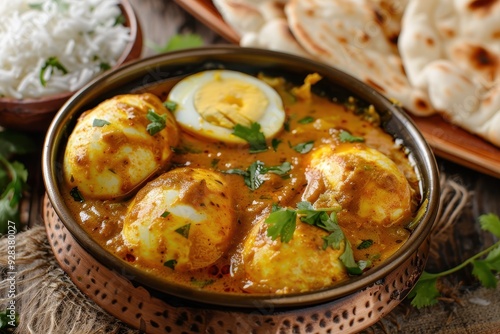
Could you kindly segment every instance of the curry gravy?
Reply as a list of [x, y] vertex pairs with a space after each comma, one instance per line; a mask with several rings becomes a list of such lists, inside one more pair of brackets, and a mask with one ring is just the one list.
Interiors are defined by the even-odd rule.
[[[383, 153], [396, 163], [408, 180], [412, 191], [412, 211], [414, 215], [420, 200], [418, 179], [403, 147], [395, 144], [394, 138], [382, 130], [377, 123], [373, 111], [365, 113], [366, 118], [356, 114], [356, 109], [345, 104], [335, 103], [331, 99], [313, 94], [310, 99], [303, 100], [294, 98], [290, 93], [290, 88], [285, 84], [275, 87], [283, 98], [287, 122], [277, 137], [279, 144], [273, 148], [268, 140], [269, 148], [266, 152], [250, 154], [247, 146], [238, 146], [209, 141], [181, 131], [180, 142], [174, 150], [174, 154], [168, 169], [183, 167], [195, 167], [211, 169], [223, 172], [233, 169], [245, 170], [256, 161], [262, 161], [267, 166], [277, 166], [286, 161], [291, 163], [292, 168], [287, 177], [266, 173], [263, 184], [252, 192], [239, 174], [224, 174], [228, 182], [230, 195], [234, 199], [237, 224], [229, 250], [214, 264], [209, 267], [186, 272], [177, 272], [160, 263], [156, 266], [147, 265], [129, 251], [121, 235], [123, 221], [132, 198], [119, 201], [87, 199], [83, 202], [76, 202], [70, 194], [71, 189], [66, 184], [64, 199], [76, 220], [100, 245], [121, 259], [172, 282], [219, 292], [242, 293], [245, 280], [241, 264], [242, 243], [253, 225], [271, 211], [272, 204], [278, 204], [283, 207], [294, 207], [299, 202], [307, 184], [304, 174], [307, 167], [304, 159], [308, 153], [299, 153], [294, 147], [300, 143], [313, 142], [313, 151], [320, 145], [328, 144], [334, 146], [340, 144], [338, 134], [340, 130], [347, 130], [354, 136], [363, 137], [366, 145]], [[352, 245], [356, 260], [369, 259], [376, 265], [388, 258], [408, 239], [410, 232], [405, 227], [409, 222], [389, 227], [374, 225], [366, 226], [361, 222], [354, 224], [343, 224], [343, 211], [338, 214], [339, 224]], [[152, 89], [157, 96], [163, 96], [172, 84], [168, 84]], [[367, 249], [358, 249], [357, 245], [364, 240], [372, 240], [373, 244]], [[357, 196], [363, 196], [363, 191], [353, 187], [351, 191], [358, 192]]]

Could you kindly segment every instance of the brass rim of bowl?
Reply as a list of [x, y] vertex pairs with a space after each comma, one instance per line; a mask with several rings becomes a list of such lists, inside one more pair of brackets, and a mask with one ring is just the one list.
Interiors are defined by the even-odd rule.
[[[119, 6], [121, 7], [130, 31], [131, 40], [127, 44], [124, 50], [114, 66], [113, 69], [117, 68], [127, 61], [132, 59], [130, 58], [134, 48], [142, 48], [142, 32], [137, 17], [129, 0], [120, 0]], [[71, 91], [67, 92], [62, 92], [36, 98], [28, 98], [18, 99], [11, 97], [0, 97], [0, 103], [7, 105], [28, 104], [42, 104], [51, 101], [60, 101], [61, 104], [75, 93], [77, 91]], [[91, 80], [92, 81], [99, 78], [100, 74], [97, 77]]]
[[[388, 273], [402, 269], [402, 264], [416, 251], [429, 235], [439, 207], [439, 180], [435, 158], [429, 146], [410, 118], [400, 109], [369, 86], [335, 68], [296, 56], [273, 51], [233, 46], [211, 46], [184, 50], [159, 55], [132, 62], [108, 73], [83, 88], [65, 103], [52, 121], [45, 140], [42, 158], [43, 177], [49, 199], [61, 221], [80, 244], [100, 262], [109, 267], [123, 273], [137, 282], [154, 290], [194, 302], [216, 306], [228, 306], [246, 308], [253, 308], [265, 305], [276, 307], [295, 307], [323, 303], [355, 293], [385, 277]], [[215, 61], [236, 64], [253, 64], [262, 68], [280, 67], [287, 71], [301, 71], [304, 75], [313, 71], [317, 72], [334, 84], [339, 84], [351, 93], [374, 104], [377, 110], [386, 110], [391, 119], [387, 124], [386, 131], [392, 133], [404, 131], [412, 141], [404, 143], [419, 164], [419, 172], [423, 185], [422, 201], [427, 200], [427, 208], [418, 223], [409, 240], [393, 255], [383, 263], [359, 276], [329, 288], [317, 291], [284, 295], [266, 294], [226, 294], [200, 290], [164, 281], [147, 273], [116, 257], [99, 246], [80, 226], [72, 217], [65, 205], [59, 190], [61, 165], [57, 161], [70, 125], [82, 111], [83, 107], [91, 101], [108, 98], [109, 92], [120, 88], [124, 89], [127, 83], [142, 77], [142, 84], [146, 85], [155, 81], [158, 74], [174, 77], [177, 73], [175, 69], [185, 68], [191, 63], [205, 63]], [[174, 71], [166, 71], [167, 67]]]

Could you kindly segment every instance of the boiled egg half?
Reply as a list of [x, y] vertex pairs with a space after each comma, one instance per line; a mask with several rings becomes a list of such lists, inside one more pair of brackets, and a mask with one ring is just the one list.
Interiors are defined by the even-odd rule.
[[233, 135], [234, 127], [238, 124], [249, 128], [253, 122], [260, 124], [262, 132], [266, 138], [271, 138], [281, 130], [284, 124], [285, 116], [282, 99], [274, 89], [262, 80], [244, 73], [230, 70], [209, 70], [190, 75], [176, 84], [169, 93], [168, 100], [177, 103], [177, 108], [174, 114], [179, 125], [186, 131], [192, 134], [227, 143], [242, 144], [247, 142], [241, 138]]

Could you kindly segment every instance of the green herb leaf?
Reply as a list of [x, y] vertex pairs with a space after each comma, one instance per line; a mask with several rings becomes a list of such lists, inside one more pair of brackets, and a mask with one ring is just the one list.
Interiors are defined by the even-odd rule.
[[430, 306], [436, 304], [440, 295], [439, 291], [437, 288], [437, 276], [424, 271], [415, 285], [407, 297], [411, 299], [411, 304], [416, 307], [419, 308]]
[[341, 142], [363, 142], [366, 140], [362, 137], [353, 136], [351, 133], [347, 132], [349, 131], [341, 130], [339, 134], [339, 138]]
[[362, 240], [362, 241], [357, 247], [358, 250], [365, 249], [366, 249], [372, 246], [373, 244], [373, 240], [369, 239], [365, 240]]
[[312, 149], [314, 145], [314, 141], [313, 140], [302, 143], [300, 143], [292, 147], [293, 149], [299, 153], [303, 154], [307, 153], [312, 150]]
[[84, 198], [78, 189], [78, 187], [75, 187], [70, 190], [70, 194], [73, 198], [75, 201], [80, 202], [84, 202]]
[[46, 85], [45, 75], [46, 71], [50, 71], [51, 76], [55, 69], [61, 71], [64, 75], [68, 73], [67, 69], [61, 64], [57, 57], [49, 57], [41, 68], [39, 76], [41, 84], [45, 87]]
[[308, 124], [314, 122], [315, 120], [314, 118], [310, 116], [307, 116], [299, 120], [298, 121], [299, 124]]
[[4, 156], [0, 155], [0, 170], [4, 170], [1, 174], [2, 179], [0, 182], [3, 186], [0, 195], [0, 234], [4, 234], [7, 233], [8, 227], [8, 221], [12, 221], [15, 222], [16, 232], [20, 227], [20, 220], [19, 205], [24, 191], [27, 187], [27, 183], [28, 172], [22, 163], [15, 161], [9, 162]]
[[9, 310], [5, 310], [0, 312], [0, 333], [14, 333], [14, 328], [16, 328], [19, 324], [19, 315], [16, 311], [13, 315]]
[[169, 260], [165, 262], [164, 261], [164, 266], [171, 268], [173, 270], [175, 270], [175, 266], [177, 265], [177, 260], [173, 259]]
[[179, 34], [172, 36], [169, 40], [164, 46], [160, 46], [149, 42], [146, 43], [146, 45], [155, 51], [159, 53], [163, 53], [171, 51], [202, 46], [204, 43], [203, 39], [200, 35], [196, 34]]
[[149, 109], [147, 113], [147, 118], [151, 123], [148, 124], [146, 129], [151, 136], [153, 136], [162, 130], [166, 127], [166, 115], [161, 115], [157, 114], [154, 110], [150, 109]]
[[276, 152], [279, 145], [279, 144], [283, 141], [276, 138], [273, 138], [271, 144], [272, 147], [275, 152]]
[[111, 123], [105, 120], [101, 119], [94, 119], [93, 122], [92, 126], [95, 127], [103, 127], [103, 126], [111, 124]]
[[160, 216], [163, 218], [165, 218], [169, 216], [170, 214], [170, 212], [168, 211], [164, 211], [162, 215]]
[[179, 233], [181, 235], [185, 238], [187, 239], [189, 236], [189, 234], [191, 223], [189, 223], [187, 224], [182, 226], [176, 229], [175, 232]]
[[206, 280], [198, 280], [194, 278], [191, 278], [191, 284], [197, 287], [202, 288], [203, 288], [214, 283], [216, 281], [212, 279]]
[[171, 101], [166, 101], [162, 104], [171, 112], [175, 112], [178, 106], [177, 102]]
[[493, 234], [497, 237], [500, 238], [500, 226], [499, 217], [492, 213], [487, 214], [479, 216], [479, 221], [482, 229], [489, 232]]
[[296, 225], [297, 212], [294, 210], [285, 209], [281, 209], [271, 213], [266, 219], [265, 221], [268, 225], [267, 235], [273, 240], [276, 240], [279, 236], [282, 243], [286, 243], [292, 240]]
[[266, 167], [262, 161], [256, 161], [251, 164], [247, 170], [237, 169], [230, 169], [224, 172], [230, 174], [234, 174], [243, 176], [245, 183], [251, 190], [255, 190], [259, 188], [264, 182], [263, 175], [267, 173], [273, 173], [282, 176], [286, 176], [291, 169], [291, 165], [288, 161], [279, 166], [274, 166]]
[[[431, 274], [424, 271], [417, 283], [408, 297], [413, 299], [411, 304], [418, 308], [432, 305], [436, 303], [440, 293], [436, 286], [437, 278], [445, 276], [454, 273], [470, 264], [472, 265], [472, 273], [480, 282], [485, 288], [496, 288], [498, 281], [495, 275], [500, 272], [500, 241], [497, 241], [495, 244], [479, 252], [462, 263], [452, 268], [442, 272]], [[491, 213], [479, 216], [479, 220], [483, 229], [497, 235], [500, 231], [500, 218], [496, 215]]]
[[0, 155], [6, 159], [10, 159], [14, 154], [22, 155], [34, 152], [35, 148], [35, 144], [33, 140], [28, 136], [18, 132], [11, 130], [7, 129], [3, 131], [0, 131]]
[[248, 142], [250, 146], [250, 153], [257, 153], [267, 151], [268, 147], [266, 142], [265, 135], [260, 131], [261, 127], [259, 123], [253, 122], [249, 128], [238, 123], [233, 130], [233, 135], [241, 138]]
[[106, 71], [110, 69], [111, 69], [111, 65], [110, 64], [105, 62], [101, 62], [99, 65], [99, 66], [101, 70], [102, 71]]

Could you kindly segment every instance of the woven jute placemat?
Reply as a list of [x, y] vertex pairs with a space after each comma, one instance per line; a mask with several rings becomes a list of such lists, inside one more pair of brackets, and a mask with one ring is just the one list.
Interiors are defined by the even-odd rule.
[[[19, 319], [19, 325], [13, 333], [65, 333], [69, 334], [98, 333], [139, 333], [140, 331], [131, 328], [104, 311], [83, 293], [77, 289], [68, 276], [58, 265], [47, 239], [45, 226], [35, 226], [16, 235], [15, 284], [15, 306]], [[484, 289], [472, 280], [460, 275], [442, 280], [441, 290], [443, 297], [437, 305], [421, 309], [414, 308], [406, 299], [388, 315], [372, 326], [362, 332], [367, 333], [500, 333], [500, 289]], [[442, 257], [454, 247], [460, 247], [460, 240], [455, 240], [456, 231], [463, 231], [463, 220], [459, 219], [463, 211], [470, 203], [474, 193], [466, 189], [455, 179], [441, 175], [441, 208], [437, 222], [433, 231], [431, 249], [428, 267], [442, 266]], [[0, 310], [4, 309], [12, 299], [9, 295], [11, 284], [11, 271], [8, 266], [8, 240], [5, 236], [0, 242], [0, 271], [2, 278], [0, 285]]]

